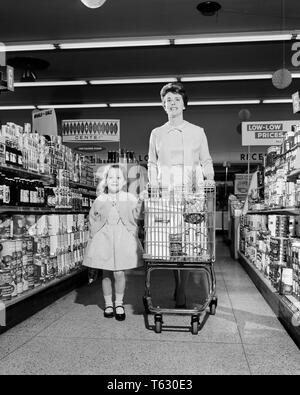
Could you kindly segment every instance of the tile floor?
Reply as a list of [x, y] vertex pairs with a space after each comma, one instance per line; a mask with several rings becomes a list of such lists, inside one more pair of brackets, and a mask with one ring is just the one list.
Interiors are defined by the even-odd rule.
[[[85, 286], [69, 294], [24, 322], [0, 336], [0, 374], [163, 374], [167, 375], [184, 374], [238, 374], [242, 375], [261, 374], [300, 374], [300, 351], [286, 332], [238, 262], [231, 260], [227, 246], [218, 241], [216, 266], [218, 302], [217, 314], [213, 316], [205, 314], [201, 317], [200, 332], [196, 337], [190, 333], [190, 317], [170, 315], [164, 317], [164, 326], [161, 334], [156, 334], [153, 330], [153, 316], [145, 316], [142, 300], [144, 285], [143, 273], [139, 271], [129, 272], [125, 300], [127, 319], [123, 322], [103, 318], [103, 302], [99, 281], [90, 286]], [[171, 271], [154, 271], [151, 286], [154, 304], [172, 306], [172, 297], [174, 282]], [[195, 294], [189, 285], [190, 299]]]

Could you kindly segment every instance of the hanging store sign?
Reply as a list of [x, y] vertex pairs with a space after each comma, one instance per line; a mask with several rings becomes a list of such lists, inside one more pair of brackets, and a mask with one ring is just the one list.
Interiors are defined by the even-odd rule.
[[62, 138], [63, 142], [92, 142], [90, 143], [99, 142], [120, 142], [120, 120], [104, 120], [106, 119], [99, 120], [88, 119], [86, 120], [62, 120]]
[[242, 146], [260, 146], [265, 145], [269, 146], [274, 145], [281, 145], [284, 137], [287, 132], [292, 130], [292, 127], [298, 123], [295, 121], [261, 121], [256, 122], [242, 122]]
[[57, 123], [56, 114], [54, 109], [49, 109], [45, 110], [34, 110], [32, 113], [32, 130], [35, 134], [36, 133], [43, 135], [46, 135], [57, 136]]

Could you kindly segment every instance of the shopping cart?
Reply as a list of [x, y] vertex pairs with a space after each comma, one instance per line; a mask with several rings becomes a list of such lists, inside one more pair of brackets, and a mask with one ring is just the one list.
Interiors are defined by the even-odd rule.
[[[184, 188], [180, 188], [171, 190], [151, 189], [144, 201], [145, 219], [145, 238], [144, 243], [145, 251], [144, 258], [146, 269], [145, 292], [143, 299], [146, 314], [154, 314], [155, 332], [159, 334], [162, 330], [163, 314], [183, 314], [191, 316], [191, 330], [192, 334], [198, 334], [200, 317], [203, 312], [209, 307], [211, 315], [215, 315], [217, 306], [216, 285], [216, 279], [214, 270], [215, 252], [215, 183], [211, 181], [205, 181], [197, 186], [197, 191], [189, 191]], [[161, 269], [178, 270], [179, 275], [183, 270], [188, 271], [205, 273], [208, 283], [208, 294], [205, 302], [192, 308], [163, 308], [153, 305], [150, 289], [152, 271]]]

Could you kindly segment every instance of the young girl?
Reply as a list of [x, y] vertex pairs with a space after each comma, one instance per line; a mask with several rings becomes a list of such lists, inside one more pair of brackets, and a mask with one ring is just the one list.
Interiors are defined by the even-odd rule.
[[[124, 270], [136, 268], [142, 265], [142, 247], [138, 238], [138, 231], [137, 220], [140, 214], [142, 200], [138, 200], [131, 194], [124, 191], [126, 180], [125, 169], [117, 164], [110, 166], [105, 170], [101, 184], [102, 193], [96, 199], [90, 211], [89, 219], [90, 221], [90, 237], [85, 256], [84, 265], [90, 268], [94, 268], [103, 269], [102, 286], [105, 302], [104, 318], [112, 318], [115, 314], [115, 318], [120, 321], [125, 320], [125, 310], [123, 304], [123, 300], [125, 288], [125, 275]], [[112, 271], [115, 282], [115, 306], [113, 306], [112, 295], [112, 286], [111, 275]]]

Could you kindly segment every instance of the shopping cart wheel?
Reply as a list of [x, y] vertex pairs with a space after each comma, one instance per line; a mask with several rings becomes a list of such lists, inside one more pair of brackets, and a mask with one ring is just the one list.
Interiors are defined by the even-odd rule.
[[150, 314], [150, 312], [148, 304], [147, 297], [144, 296], [143, 299], [143, 303], [145, 311], [147, 314]]
[[162, 329], [162, 315], [157, 314], [157, 316], [156, 314], [154, 318], [155, 326], [155, 332], [157, 333], [161, 333]]
[[193, 335], [197, 335], [199, 331], [199, 317], [197, 316], [192, 316], [191, 323], [191, 331]]
[[216, 313], [216, 309], [218, 300], [217, 297], [214, 297], [210, 303], [210, 313], [211, 315], [215, 315]]

